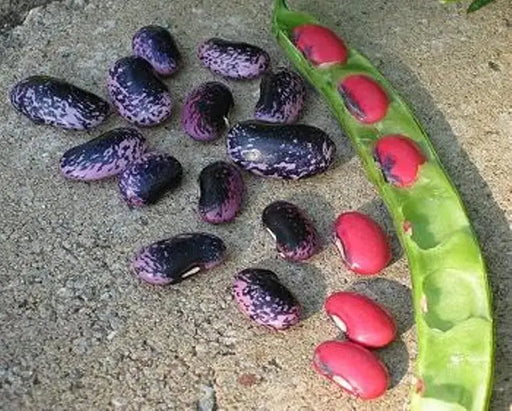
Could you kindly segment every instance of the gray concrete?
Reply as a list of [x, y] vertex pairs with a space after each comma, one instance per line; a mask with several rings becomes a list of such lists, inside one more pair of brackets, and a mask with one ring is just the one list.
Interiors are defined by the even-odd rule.
[[[260, 212], [274, 198], [291, 199], [310, 211], [328, 245], [329, 227], [338, 212], [349, 209], [364, 209], [390, 228], [388, 217], [372, 186], [368, 183], [353, 151], [320, 97], [311, 92], [304, 121], [327, 130], [338, 146], [339, 155], [335, 167], [324, 175], [300, 182], [265, 181], [247, 176], [248, 196], [242, 213], [235, 223], [214, 228], [198, 221], [194, 208], [197, 195], [196, 177], [206, 163], [225, 156], [224, 141], [206, 145], [190, 141], [179, 129], [178, 114], [183, 96], [192, 86], [215, 77], [200, 67], [193, 54], [199, 40], [214, 35], [250, 41], [268, 49], [275, 65], [287, 63], [269, 34], [270, 3], [246, 1], [72, 0], [36, 9], [0, 45], [0, 88], [5, 95], [0, 103], [0, 196], [2, 200], [0, 240], [0, 409], [40, 409], [211, 409], [215, 403], [221, 410], [399, 410], [407, 406], [415, 347], [406, 259], [400, 257], [379, 278], [365, 282], [345, 270], [331, 245], [308, 264], [294, 265], [277, 260], [270, 240], [259, 224]], [[466, 17], [463, 5], [442, 6], [436, 1], [299, 1], [292, 6], [312, 12], [370, 57], [406, 98], [424, 124], [465, 201], [487, 257], [495, 299], [498, 347], [493, 409], [506, 410], [510, 406], [512, 349], [511, 302], [512, 232], [511, 132], [512, 128], [512, 52], [512, 14], [508, 1], [499, 1], [480, 12]], [[154, 148], [171, 152], [183, 163], [186, 171], [183, 186], [153, 207], [130, 211], [120, 200], [114, 180], [88, 184], [65, 181], [58, 173], [58, 159], [66, 149], [125, 122], [114, 116], [98, 129], [90, 132], [68, 132], [32, 124], [8, 106], [5, 93], [17, 81], [30, 74], [45, 73], [62, 77], [105, 96], [105, 71], [115, 59], [129, 53], [130, 37], [138, 27], [152, 23], [169, 25], [185, 57], [184, 69], [168, 82], [176, 101], [176, 113], [166, 126], [144, 131]], [[347, 288], [357, 288], [388, 304], [399, 322], [400, 340], [379, 353], [390, 368], [394, 386], [383, 399], [370, 403], [354, 401], [315, 375], [309, 366], [314, 345], [337, 334], [320, 309], [326, 293]], [[206, 230], [224, 237], [231, 254], [225, 265], [166, 290], [139, 284], [126, 267], [136, 248], [163, 237], [190, 230]], [[253, 264], [274, 269], [305, 305], [306, 318], [301, 325], [285, 333], [272, 333], [254, 326], [239, 314], [230, 297], [232, 273]], [[233, 120], [249, 118], [257, 96], [258, 82], [230, 82], [237, 104]]]

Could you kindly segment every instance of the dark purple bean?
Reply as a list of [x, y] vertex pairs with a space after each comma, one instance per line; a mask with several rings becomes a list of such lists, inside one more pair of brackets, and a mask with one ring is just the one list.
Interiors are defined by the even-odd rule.
[[318, 249], [319, 245], [319, 240], [317, 232], [312, 222], [303, 211], [293, 204], [285, 201], [276, 201], [267, 206], [262, 213], [262, 221], [264, 226], [270, 233], [276, 242], [276, 247], [279, 254], [282, 258], [298, 261], [307, 259], [313, 256]]
[[138, 252], [132, 262], [131, 267], [139, 278], [149, 283], [158, 285], [175, 284], [198, 272], [212, 268], [220, 264], [225, 257], [226, 247], [220, 238], [211, 234], [203, 233], [184, 233], [168, 239], [159, 241], [143, 248]]
[[105, 120], [109, 115], [111, 110], [109, 105], [106, 101], [94, 94], [71, 84], [63, 80], [49, 76], [37, 75], [25, 79], [15, 85], [10, 92], [10, 102], [17, 111], [25, 115], [36, 124], [47, 124], [63, 128], [80, 130], [93, 128]]
[[270, 64], [270, 56], [262, 49], [256, 46], [246, 43], [240, 42], [233, 42], [217, 38], [212, 38], [202, 43], [198, 48], [197, 55], [203, 65], [215, 73], [225, 77], [236, 79], [249, 79], [257, 77], [267, 70]]
[[254, 117], [259, 120], [275, 123], [284, 123], [289, 124], [297, 121], [304, 106], [306, 91], [305, 83], [301, 77], [292, 71], [285, 69], [281, 69], [274, 73], [266, 73], [263, 77], [260, 86], [260, 96], [255, 108], [255, 112]]
[[215, 224], [231, 221], [234, 219], [241, 206], [244, 189], [244, 183], [240, 172], [235, 166], [223, 161], [218, 161], [209, 165], [202, 170], [199, 177], [200, 192], [199, 205], [199, 213], [203, 220]]
[[173, 157], [167, 154], [157, 153], [148, 153], [129, 165], [120, 175], [119, 180], [119, 188], [124, 199], [129, 206], [141, 206], [154, 203], [167, 192], [177, 187], [181, 181], [183, 172], [181, 164]]
[[276, 330], [283, 330], [292, 326], [299, 322], [301, 313], [301, 306], [295, 298], [287, 288], [281, 284], [276, 274], [269, 270], [254, 268], [250, 268], [242, 271], [236, 275], [233, 287], [234, 298], [237, 303], [240, 310], [258, 324]]
[[155, 74], [150, 64], [142, 58], [131, 56], [120, 59], [110, 68], [108, 78], [107, 85], [109, 96], [120, 115], [129, 121], [139, 126], [154, 126], [163, 122], [171, 115], [172, 105], [172, 99], [167, 87]]
[[198, 141], [211, 141], [217, 139], [226, 128], [228, 114], [234, 103], [232, 94], [228, 87], [221, 83], [217, 82], [207, 82], [202, 84], [189, 93], [183, 106], [181, 122], [184, 130], [189, 136]]
[[132, 128], [118, 128], [107, 132], [83, 144], [74, 147], [65, 152], [62, 157], [60, 162], [61, 172], [64, 177], [71, 179], [88, 181], [89, 180], [96, 180], [113, 176], [118, 174], [126, 168], [129, 163], [140, 158], [147, 149], [146, 140], [138, 131]]
[[333, 162], [336, 150], [334, 143], [325, 132], [315, 127], [307, 125], [281, 125], [265, 123], [254, 121], [244, 121], [234, 125], [228, 133], [227, 144], [228, 153], [234, 162], [246, 170], [263, 177], [287, 179], [298, 179], [308, 177], [326, 171]]
[[178, 62], [180, 59], [180, 55], [174, 40], [168, 30], [162, 27], [154, 25], [150, 25], [142, 28], [137, 31], [132, 40], [132, 48], [134, 55], [141, 57], [148, 61], [157, 73], [163, 76], [168, 76], [178, 70]]

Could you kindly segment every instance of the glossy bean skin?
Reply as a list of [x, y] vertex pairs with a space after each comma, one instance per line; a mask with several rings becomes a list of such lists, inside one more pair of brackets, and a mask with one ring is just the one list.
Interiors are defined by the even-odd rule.
[[210, 269], [220, 264], [224, 260], [226, 252], [226, 246], [220, 238], [212, 234], [200, 233], [185, 233], [149, 245], [138, 251], [131, 264], [131, 268], [140, 279], [148, 283], [158, 285], [176, 284], [201, 271]]
[[228, 153], [233, 161], [245, 170], [262, 177], [294, 180], [309, 177], [327, 170], [334, 160], [336, 148], [333, 142], [326, 133], [315, 127], [301, 124], [287, 125], [272, 124], [253, 121], [245, 121], [236, 124], [229, 130], [227, 141]]
[[241, 80], [256, 78], [266, 71], [270, 65], [270, 56], [262, 49], [256, 46], [242, 42], [235, 42], [217, 38], [210, 38], [201, 44], [198, 48], [197, 55], [203, 66], [224, 77]]
[[167, 29], [154, 25], [143, 27], [136, 32], [132, 39], [132, 49], [134, 55], [143, 58], [149, 62], [157, 73], [162, 76], [168, 76], [177, 71], [180, 58], [180, 54], [173, 38]]
[[306, 260], [310, 258], [318, 251], [319, 245], [319, 239], [318, 234], [310, 218], [298, 207], [290, 202], [282, 201], [277, 201], [268, 205], [264, 210], [262, 214], [262, 223], [276, 241], [276, 248], [280, 256], [286, 259], [297, 261]]
[[198, 141], [213, 141], [220, 137], [226, 128], [227, 120], [230, 111], [234, 105], [233, 97], [229, 88], [220, 82], [207, 82], [202, 84], [189, 93], [185, 101], [182, 111], [181, 121], [182, 127], [187, 135]]
[[327, 28], [316, 24], [305, 24], [300, 26], [295, 27], [293, 31], [293, 42], [295, 45], [311, 63], [319, 67], [327, 67], [334, 64], [344, 64], [348, 56], [348, 50], [342, 39], [337, 36], [334, 32]]
[[66, 129], [83, 130], [92, 128], [100, 124], [109, 116], [111, 109], [106, 101], [94, 94], [71, 84], [61, 79], [42, 75], [27, 77], [15, 85], [11, 90], [9, 96], [12, 106], [19, 112], [37, 124], [46, 124]]
[[97, 180], [114, 176], [123, 171], [129, 163], [138, 159], [143, 155], [147, 148], [146, 139], [136, 130], [132, 128], [118, 128], [109, 131], [87, 142], [67, 150], [63, 155], [60, 162], [61, 174], [68, 179], [88, 181], [91, 180]]
[[287, 69], [283, 68], [273, 73], [265, 73], [260, 84], [260, 96], [255, 108], [254, 118], [258, 120], [274, 123], [281, 123], [290, 124], [297, 121], [304, 107], [306, 94], [306, 89], [305, 84], [301, 77], [295, 73]]
[[256, 323], [273, 330], [284, 330], [298, 323], [300, 319], [301, 311], [301, 307], [290, 291], [281, 284], [276, 274], [269, 270], [254, 268], [248, 268], [238, 273], [235, 277], [233, 288], [233, 292], [234, 298], [240, 310]]
[[113, 104], [121, 116], [131, 123], [143, 127], [155, 126], [162, 123], [170, 117], [172, 110], [172, 99], [169, 91], [167, 87], [155, 74], [151, 65], [144, 59], [140, 57], [131, 56], [119, 59], [109, 70], [107, 82], [107, 87], [110, 98]]
[[155, 203], [166, 193], [176, 188], [180, 183], [182, 179], [183, 171], [182, 167], [178, 160], [171, 156], [163, 153], [149, 152], [130, 164], [119, 176], [119, 181], [118, 185], [122, 196], [125, 202], [131, 207], [138, 207]]
[[204, 221], [214, 224], [218, 224], [228, 222], [234, 220], [241, 207], [245, 185], [240, 171], [233, 165], [223, 161], [217, 161], [205, 167], [201, 172], [198, 179], [200, 190], [200, 194], [198, 208], [199, 214]]

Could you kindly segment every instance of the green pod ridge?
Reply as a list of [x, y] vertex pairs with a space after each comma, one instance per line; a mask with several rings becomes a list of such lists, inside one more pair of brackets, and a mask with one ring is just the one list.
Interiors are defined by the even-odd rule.
[[[411, 111], [391, 85], [363, 55], [350, 47], [347, 63], [321, 67], [313, 66], [293, 44], [291, 34], [295, 27], [305, 24], [320, 24], [314, 17], [288, 9], [285, 0], [275, 0], [272, 22], [272, 29], [277, 41], [296, 68], [326, 99], [333, 113], [350, 138], [369, 178], [377, 188], [389, 211], [399, 238], [407, 255], [412, 281], [418, 352], [415, 367], [416, 383], [412, 389], [411, 409], [432, 411], [483, 410], [488, 408], [492, 383], [494, 344], [494, 334], [490, 292], [483, 257], [467, 214], [457, 191], [444, 169], [426, 133]], [[420, 168], [416, 182], [408, 188], [396, 187], [386, 182], [373, 157], [374, 144], [379, 138], [389, 134], [404, 135], [417, 143], [427, 161]], [[386, 116], [378, 122], [369, 125], [360, 123], [347, 109], [338, 91], [338, 85], [347, 75], [362, 74], [370, 77], [382, 87], [390, 100]]]

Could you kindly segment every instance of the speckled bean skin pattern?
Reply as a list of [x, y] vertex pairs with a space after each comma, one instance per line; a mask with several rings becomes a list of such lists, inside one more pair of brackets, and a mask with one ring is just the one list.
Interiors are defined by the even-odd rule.
[[128, 166], [119, 176], [119, 187], [122, 197], [129, 206], [133, 207], [142, 206], [155, 203], [159, 199], [167, 192], [177, 187], [181, 183], [183, 172], [182, 167], [178, 160], [170, 155], [162, 153], [151, 152], [145, 154]]
[[136, 130], [132, 128], [117, 128], [109, 131], [91, 140], [67, 150], [63, 155], [60, 162], [60, 166], [62, 175], [69, 179], [88, 181], [101, 179], [111, 177], [117, 175], [125, 169], [129, 163], [138, 159], [143, 155], [147, 148], [146, 139]]
[[107, 81], [107, 88], [111, 100], [121, 116], [130, 122], [139, 126], [146, 127], [154, 126], [162, 123], [171, 115], [172, 107], [172, 99], [169, 91], [167, 87], [155, 74], [152, 67], [145, 59], [138, 57], [131, 56], [120, 59], [110, 68]]
[[218, 38], [212, 38], [203, 42], [198, 48], [197, 55], [203, 66], [224, 77], [235, 79], [249, 79], [256, 78], [268, 69], [270, 65], [270, 56], [262, 49], [256, 46], [246, 43], [229, 41]]
[[132, 40], [132, 49], [135, 56], [141, 57], [148, 61], [159, 75], [164, 76], [168, 76], [174, 73], [178, 68], [178, 63], [180, 59], [180, 55], [175, 42], [168, 30], [162, 27], [153, 25], [143, 27], [136, 32]]
[[212, 141], [218, 138], [226, 128], [228, 114], [234, 104], [233, 96], [229, 88], [220, 82], [207, 82], [202, 84], [190, 92], [186, 98], [182, 111], [181, 120], [182, 127], [187, 135], [198, 141]]
[[319, 236], [312, 222], [300, 208], [290, 202], [282, 201], [277, 201], [268, 205], [264, 210], [262, 214], [262, 222], [265, 228], [269, 231], [276, 242], [276, 248], [280, 256], [286, 259], [297, 261], [306, 260], [313, 256], [318, 249], [319, 245]]
[[233, 292], [234, 298], [240, 310], [252, 320], [258, 324], [274, 330], [284, 330], [298, 323], [301, 315], [301, 306], [291, 293], [279, 280], [276, 274], [270, 270], [255, 268], [248, 268], [238, 273], [235, 277], [233, 288]]
[[210, 269], [220, 264], [225, 257], [226, 247], [223, 241], [217, 236], [206, 233], [184, 233], [171, 238], [159, 241], [142, 248], [136, 255], [131, 264], [131, 268], [140, 279], [151, 284], [162, 285], [177, 283], [200, 271]]
[[46, 124], [63, 128], [79, 130], [90, 129], [100, 124], [107, 118], [111, 111], [109, 104], [104, 100], [96, 95], [60, 79], [42, 75], [27, 77], [15, 85], [10, 92], [10, 101], [15, 109], [37, 124]]
[[200, 190], [198, 209], [199, 214], [204, 221], [214, 224], [224, 223], [234, 220], [241, 207], [245, 185], [240, 171], [233, 165], [223, 161], [217, 161], [205, 167], [201, 172], [198, 179]]
[[284, 125], [265, 123], [254, 121], [246, 121], [235, 124], [228, 133], [227, 144], [228, 154], [234, 162], [247, 171], [262, 177], [294, 180], [312, 176], [327, 170], [334, 160], [336, 148], [333, 142], [326, 133], [315, 127], [301, 124], [297, 125]]
[[306, 94], [306, 87], [302, 78], [297, 74], [287, 69], [283, 68], [273, 73], [265, 73], [260, 84], [260, 96], [255, 108], [254, 118], [258, 120], [275, 123], [282, 123], [289, 124], [297, 121], [304, 107]]

